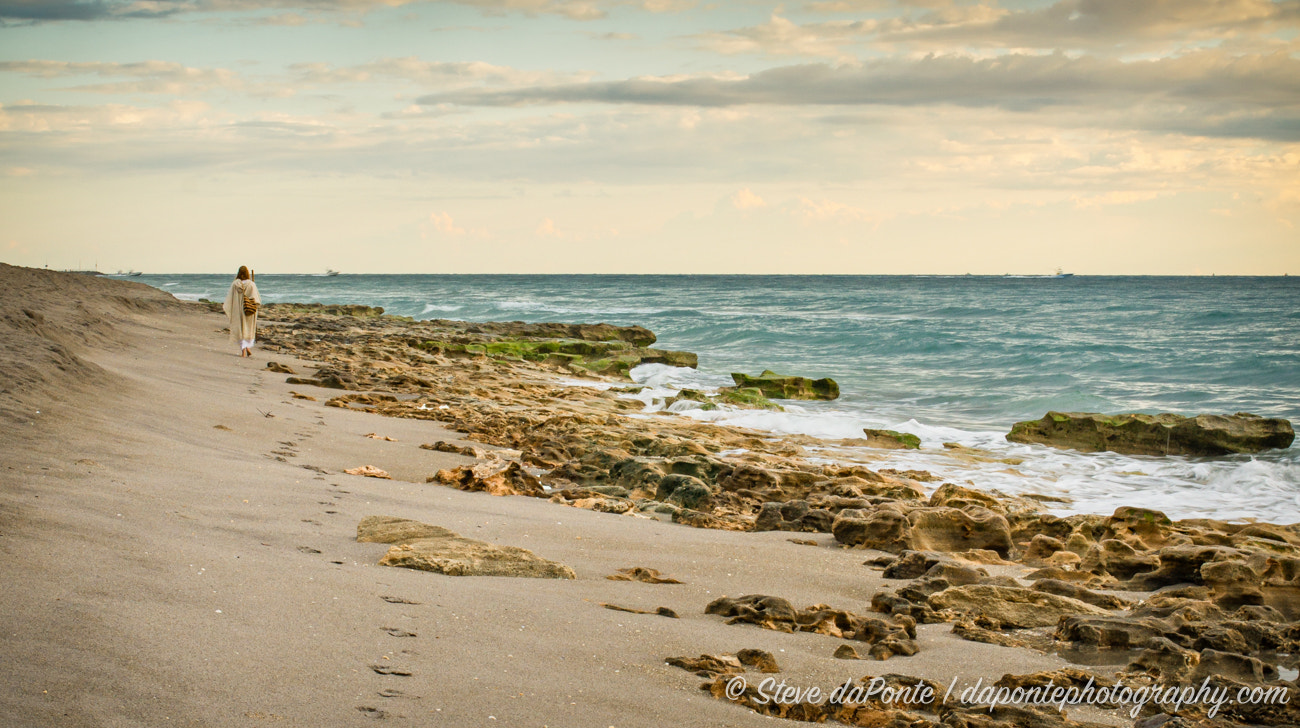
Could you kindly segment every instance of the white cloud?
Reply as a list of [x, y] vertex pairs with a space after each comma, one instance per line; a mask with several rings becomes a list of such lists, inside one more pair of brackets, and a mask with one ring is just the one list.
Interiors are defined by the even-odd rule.
[[461, 236], [466, 234], [466, 230], [462, 227], [457, 226], [450, 215], [445, 211], [430, 213], [429, 219], [435, 230], [444, 234], [454, 236]]
[[543, 219], [536, 228], [535, 232], [536, 236], [558, 238], [563, 237], [563, 235], [557, 228], [554, 221], [549, 217]]
[[748, 210], [762, 208], [767, 206], [766, 201], [747, 187], [739, 190], [730, 197], [730, 202], [735, 209], [742, 210]]
[[871, 20], [857, 21], [844, 21], [799, 25], [774, 12], [767, 22], [761, 25], [726, 31], [701, 34], [696, 37], [701, 46], [714, 52], [729, 55], [750, 53], [771, 56], [831, 57], [850, 60], [854, 57], [845, 48], [859, 42], [875, 30], [877, 23]]

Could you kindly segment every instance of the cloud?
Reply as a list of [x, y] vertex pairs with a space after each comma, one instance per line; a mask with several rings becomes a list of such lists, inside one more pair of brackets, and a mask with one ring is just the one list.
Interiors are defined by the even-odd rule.
[[765, 24], [738, 29], [697, 35], [696, 40], [704, 49], [728, 55], [751, 53], [772, 56], [846, 57], [844, 46], [858, 42], [876, 29], [877, 22], [873, 20], [832, 22], [800, 25], [774, 13]]
[[561, 83], [591, 79], [592, 73], [564, 73], [549, 71], [529, 71], [477, 61], [427, 61], [412, 56], [408, 57], [385, 58], [370, 62], [348, 66], [336, 66], [324, 63], [302, 63], [290, 65], [294, 84], [318, 85], [364, 83], [381, 78], [397, 79], [432, 88], [458, 87], [475, 85], [498, 86], [512, 86]]
[[779, 67], [736, 78], [712, 76], [646, 78], [540, 86], [506, 90], [473, 90], [427, 95], [416, 101], [424, 105], [517, 106], [541, 104], [590, 103], [709, 107], [752, 105], [811, 106], [958, 106], [1028, 112], [1057, 107], [1123, 111], [1154, 125], [1169, 124], [1168, 130], [1188, 133], [1300, 140], [1300, 60], [1285, 53], [1236, 56], [1209, 50], [1174, 57], [1126, 62], [1117, 59], [1012, 53], [984, 59], [958, 55], [882, 60], [860, 65], [805, 64]]
[[466, 233], [465, 229], [455, 225], [451, 216], [445, 211], [430, 213], [429, 219], [435, 230], [444, 234], [454, 236], [460, 236]]
[[547, 237], [560, 238], [565, 237], [557, 228], [554, 222], [551, 218], [544, 218], [539, 224], [534, 233], [540, 237]]
[[729, 198], [731, 203], [737, 210], [747, 210], [766, 207], [767, 205], [763, 198], [754, 193], [750, 188], [746, 187], [738, 191]]
[[[955, 6], [942, 7], [918, 16], [904, 15], [887, 19], [878, 26], [875, 39], [883, 43], [908, 43], [951, 48], [955, 45], [1058, 49], [1169, 46], [1183, 42], [1203, 40], [1221, 41], [1238, 35], [1267, 33], [1300, 25], [1300, 3], [1288, 0], [1060, 0], [1047, 6], [1033, 6], [1012, 10], [991, 5]], [[833, 12], [845, 12], [842, 1], [810, 4], [810, 9]]]
[[181, 95], [201, 92], [216, 88], [241, 89], [245, 84], [240, 75], [227, 69], [215, 68], [208, 69], [188, 67], [179, 63], [154, 60], [130, 63], [100, 62], [71, 62], [47, 60], [26, 60], [22, 61], [0, 61], [0, 72], [17, 73], [45, 79], [68, 77], [89, 76], [104, 78], [126, 78], [132, 80], [74, 86], [70, 90], [99, 93], [133, 94], [150, 93]]
[[189, 3], [173, 2], [129, 2], [116, 0], [4, 0], [0, 2], [0, 21], [11, 20], [37, 22], [71, 20], [80, 21], [89, 21], [111, 19], [150, 18], [165, 17], [182, 11]]
[[[297, 11], [315, 13], [365, 13], [376, 9], [397, 7], [441, 0], [53, 0], [0, 0], [0, 21], [36, 22], [121, 20], [165, 18], [185, 14], [243, 13], [265, 11], [290, 11], [276, 16], [284, 24], [301, 24]], [[552, 14], [576, 20], [593, 20], [605, 17], [606, 13], [595, 0], [444, 0], [453, 3], [477, 8], [487, 14], [523, 13], [529, 15]]]
[[878, 222], [880, 216], [874, 215], [865, 209], [828, 199], [814, 200], [801, 196], [798, 201], [797, 213], [809, 221], [829, 221], [833, 220]]
[[1072, 198], [1075, 207], [1079, 209], [1091, 209], [1105, 206], [1122, 205], [1128, 205], [1152, 200], [1161, 196], [1161, 192], [1148, 190], [1124, 190], [1082, 195], [1077, 195]]

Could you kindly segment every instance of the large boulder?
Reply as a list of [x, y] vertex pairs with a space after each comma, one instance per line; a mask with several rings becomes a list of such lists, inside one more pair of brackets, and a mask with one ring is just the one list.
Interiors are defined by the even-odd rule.
[[952, 587], [929, 597], [929, 605], [936, 610], [946, 609], [970, 615], [981, 615], [996, 621], [1004, 628], [1030, 628], [1056, 625], [1062, 616], [1089, 615], [1101, 616], [1109, 613], [1105, 610], [1075, 599], [1026, 589], [985, 584]]
[[386, 555], [379, 561], [380, 565], [430, 571], [451, 576], [496, 576], [573, 579], [577, 577], [570, 567], [538, 556], [529, 550], [465, 538], [447, 529], [407, 519], [385, 516], [367, 516], [358, 524], [356, 541], [393, 544]]
[[839, 513], [832, 523], [831, 531], [836, 541], [846, 545], [899, 553], [909, 548], [908, 539], [908, 517], [894, 510], [880, 509], [870, 512], [857, 509], [845, 509]]
[[762, 374], [756, 377], [741, 373], [731, 373], [737, 388], [758, 388], [766, 397], [778, 399], [832, 400], [839, 397], [839, 389], [837, 383], [829, 378], [814, 380], [803, 377], [779, 375], [766, 369]]
[[1049, 412], [1041, 419], [1016, 423], [1006, 438], [1010, 442], [1034, 443], [1089, 452], [1108, 451], [1139, 455], [1174, 455], [1215, 456], [1236, 453], [1253, 453], [1272, 448], [1288, 448], [1295, 439], [1291, 422], [1278, 418], [1266, 418], [1244, 413], [1229, 416], [1203, 415], [1188, 417], [1172, 414], [1131, 414], [1109, 415], [1094, 413], [1071, 413]]
[[1011, 532], [1007, 521], [1003, 516], [981, 507], [972, 507], [965, 509], [939, 507], [913, 509], [907, 516], [910, 523], [909, 544], [913, 550], [955, 552], [976, 549], [985, 549], [993, 551], [1003, 558], [1007, 558], [1012, 548]]

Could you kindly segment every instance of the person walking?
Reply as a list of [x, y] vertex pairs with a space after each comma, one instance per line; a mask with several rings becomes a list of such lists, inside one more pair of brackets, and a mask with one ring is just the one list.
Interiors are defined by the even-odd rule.
[[229, 318], [231, 341], [239, 341], [241, 357], [250, 357], [255, 341], [257, 318], [257, 312], [261, 305], [261, 299], [251, 271], [245, 266], [240, 266], [222, 308]]

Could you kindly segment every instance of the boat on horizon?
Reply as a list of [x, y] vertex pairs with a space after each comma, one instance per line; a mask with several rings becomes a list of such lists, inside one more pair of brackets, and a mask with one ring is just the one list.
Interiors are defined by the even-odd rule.
[[324, 275], [332, 277], [340, 275], [340, 271], [332, 269], [327, 269]]
[[1062, 268], [1058, 267], [1054, 275], [1048, 277], [1055, 279], [1060, 279], [1073, 277], [1074, 273], [1065, 273]]

